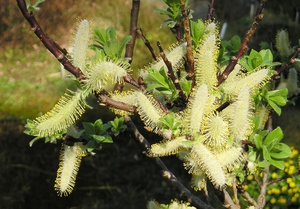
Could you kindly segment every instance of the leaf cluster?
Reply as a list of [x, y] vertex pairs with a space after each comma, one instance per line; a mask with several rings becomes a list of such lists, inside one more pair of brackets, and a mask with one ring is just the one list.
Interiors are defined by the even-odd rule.
[[281, 142], [283, 138], [283, 133], [280, 127], [277, 127], [277, 128], [270, 132], [269, 134], [267, 130], [260, 131], [259, 133], [255, 133], [250, 136], [250, 141], [256, 146], [249, 152], [248, 156], [248, 160], [252, 162], [257, 162], [257, 166], [260, 168], [264, 168], [270, 165], [272, 165], [280, 169], [284, 169], [284, 162], [283, 160], [291, 155], [291, 150], [289, 146]]
[[96, 42], [92, 47], [97, 53], [96, 57], [99, 57], [103, 59], [104, 57], [108, 57], [112, 59], [120, 59], [122, 56], [122, 52], [124, 51], [126, 44], [130, 41], [132, 37], [129, 35], [123, 38], [120, 44], [119, 43], [115, 29], [112, 27], [108, 27], [106, 30], [102, 28], [95, 28], [94, 31], [94, 41]]

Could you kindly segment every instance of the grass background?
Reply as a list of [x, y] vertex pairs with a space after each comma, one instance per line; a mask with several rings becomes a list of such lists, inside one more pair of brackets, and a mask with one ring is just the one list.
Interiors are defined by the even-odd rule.
[[[60, 144], [45, 144], [41, 141], [37, 142], [31, 148], [27, 145], [32, 138], [23, 134], [25, 118], [35, 118], [39, 112], [45, 112], [52, 108], [60, 96], [64, 93], [66, 88], [73, 88], [70, 81], [62, 79], [60, 66], [53, 56], [47, 51], [31, 31], [28, 24], [21, 15], [14, 1], [0, 1], [0, 8], [0, 116], [0, 208], [26, 208], [145, 208], [147, 201], [153, 198], [166, 203], [172, 198], [176, 197], [176, 193], [162, 178], [155, 167], [145, 158], [128, 134], [122, 136], [116, 139], [114, 145], [105, 145], [97, 155], [84, 158], [79, 173], [75, 189], [71, 196], [62, 198], [57, 197], [53, 187], [57, 168]], [[116, 29], [120, 40], [128, 34], [131, 4], [131, 0], [99, 1], [86, 0], [86, 1], [53, 0], [44, 2], [41, 6], [42, 10], [36, 14], [36, 18], [49, 36], [64, 48], [68, 48], [75, 24], [81, 19], [87, 19], [91, 21], [93, 26], [106, 28], [111, 25]], [[289, 1], [289, 5], [282, 0], [273, 0], [274, 4], [269, 4], [265, 12], [265, 18], [262, 22], [251, 46], [256, 47], [258, 42], [262, 40], [269, 42], [274, 39], [276, 30], [283, 28], [287, 28], [291, 35], [291, 42], [295, 45], [300, 37], [300, 26], [293, 22], [294, 9], [297, 5], [297, 1]], [[165, 18], [152, 11], [156, 8], [163, 8], [164, 4], [159, 1], [142, 0], [138, 26], [142, 28], [150, 42], [155, 46], [156, 41], [160, 41], [165, 48], [176, 40], [167, 28], [158, 28]], [[228, 22], [227, 39], [236, 34], [243, 36], [250, 25], [252, 20], [248, 17], [249, 7], [246, 3], [242, 5], [239, 0], [231, 1], [225, 0], [216, 4], [216, 17], [221, 23]], [[285, 109], [281, 118], [276, 117], [275, 123], [284, 126], [286, 137], [295, 143], [299, 140], [299, 119], [295, 113], [300, 110], [298, 106]], [[141, 68], [152, 59], [141, 39], [137, 41], [134, 53], [133, 69]], [[189, 178], [175, 158], [166, 158], [165, 161], [173, 172], [184, 182]], [[82, 120], [93, 121], [101, 116], [108, 109], [99, 107], [92, 111], [87, 111]], [[196, 16], [203, 17], [207, 10], [207, 3], [200, 1], [192, 1], [192, 9], [196, 11], [201, 10]], [[114, 116], [105, 115], [106, 120]], [[150, 141], [155, 139], [149, 136]], [[288, 123], [292, 119], [293, 123]]]

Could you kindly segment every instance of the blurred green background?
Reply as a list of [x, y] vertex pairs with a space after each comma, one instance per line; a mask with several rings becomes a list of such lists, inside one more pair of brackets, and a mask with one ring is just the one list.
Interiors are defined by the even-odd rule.
[[[105, 145], [102, 150], [95, 155], [84, 158], [79, 172], [75, 189], [69, 197], [58, 198], [53, 188], [57, 168], [60, 144], [45, 144], [41, 141], [37, 142], [31, 148], [27, 145], [32, 138], [23, 134], [25, 118], [35, 118], [39, 113], [50, 110], [67, 88], [72, 88], [70, 81], [62, 79], [60, 65], [32, 32], [18, 9], [15, 1], [8, 1], [0, 0], [0, 131], [0, 208], [100, 208], [145, 208], [146, 202], [153, 198], [166, 203], [171, 198], [177, 197], [176, 193], [162, 178], [155, 167], [143, 155], [129, 135], [124, 135], [116, 139], [114, 145]], [[117, 30], [120, 40], [128, 34], [130, 17], [131, 1], [127, 0], [80, 1], [60, 0], [54, 0], [41, 3], [41, 11], [35, 14], [37, 20], [48, 35], [65, 49], [69, 47], [74, 27], [80, 19], [89, 19], [93, 26], [106, 28], [112, 26]], [[249, 46], [257, 48], [260, 41], [273, 42], [277, 30], [286, 28], [289, 32], [293, 45], [297, 44], [300, 37], [300, 23], [295, 22], [296, 10], [300, 8], [300, 1], [271, 0], [264, 11], [265, 17]], [[220, 22], [221, 27], [225, 21], [229, 24], [225, 34], [225, 40], [237, 34], [242, 38], [252, 22], [250, 15], [250, 0], [224, 0], [216, 3], [215, 12], [216, 17]], [[175, 39], [167, 28], [158, 28], [166, 18], [157, 14], [152, 10], [165, 7], [162, 1], [142, 0], [138, 26], [142, 28], [145, 34], [154, 47], [159, 40], [166, 49]], [[284, 110], [282, 117], [275, 119], [273, 123], [282, 125], [287, 138], [291, 141], [299, 141], [299, 121], [298, 116], [299, 106], [293, 106]], [[138, 38], [134, 52], [133, 69], [139, 69], [151, 61], [151, 57], [142, 41]], [[208, 1], [191, 1], [191, 9], [195, 11], [194, 18], [201, 18], [206, 16]], [[166, 158], [165, 160], [175, 174], [184, 181], [189, 178], [181, 168], [181, 163], [176, 164], [176, 159]], [[99, 107], [86, 113], [82, 119], [86, 121], [93, 121], [100, 117], [108, 109]], [[105, 115], [108, 121], [113, 115]], [[255, 0], [254, 7], [258, 6]], [[91, 99], [90, 103], [96, 102]]]

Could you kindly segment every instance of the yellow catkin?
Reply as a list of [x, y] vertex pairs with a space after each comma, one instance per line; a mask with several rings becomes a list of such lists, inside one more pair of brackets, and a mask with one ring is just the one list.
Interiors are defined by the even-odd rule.
[[213, 33], [208, 35], [200, 46], [196, 51], [195, 60], [195, 79], [196, 85], [206, 84], [209, 90], [211, 90], [216, 86], [217, 82], [217, 72], [216, 59], [216, 55], [218, 50], [217, 41], [217, 36]]
[[280, 55], [284, 57], [289, 57], [293, 52], [292, 48], [291, 48], [289, 39], [287, 31], [283, 30], [279, 30], [281, 31], [278, 31], [275, 39], [275, 43], [276, 47], [279, 52]]
[[197, 89], [195, 91], [192, 95], [190, 101], [190, 103], [188, 105], [188, 109], [186, 114], [189, 116], [188, 119], [188, 126], [191, 133], [191, 134], [195, 134], [199, 132], [201, 126], [205, 108], [206, 107], [209, 95], [208, 94], [208, 89], [206, 85], [204, 84]]
[[212, 148], [219, 148], [225, 145], [226, 144], [229, 132], [228, 126], [228, 122], [219, 114], [213, 114], [206, 119], [204, 127], [204, 135], [206, 139], [204, 142], [204, 143], [209, 145]]
[[[173, 69], [174, 70], [176, 71], [178, 67], [183, 60], [186, 54], [186, 49], [187, 43], [185, 42], [173, 47], [170, 48], [172, 49], [165, 51], [165, 54], [168, 60], [171, 62]], [[167, 73], [168, 70], [163, 60], [161, 59], [158, 60], [160, 61], [157, 61], [147, 67], [148, 68], [140, 71], [140, 75], [138, 75], [144, 79], [147, 79], [148, 74], [147, 69], [154, 69], [159, 70], [160, 70], [163, 66], [166, 73]]]
[[104, 88], [110, 87], [107, 85], [110, 84], [114, 84], [123, 82], [123, 77], [127, 75], [127, 71], [129, 67], [129, 65], [128, 64], [121, 61], [115, 61], [107, 59], [106, 59], [92, 66], [88, 73], [86, 77], [86, 86], [92, 90], [97, 92]]
[[233, 102], [232, 107], [235, 110], [231, 116], [230, 130], [235, 140], [235, 141], [239, 141], [247, 139], [248, 134], [251, 127], [251, 123], [249, 118], [251, 115], [251, 111], [250, 109], [251, 105], [251, 101], [249, 89], [246, 85], [240, 91], [237, 98], [235, 102]]
[[74, 146], [68, 146], [64, 144], [63, 144], [60, 155], [60, 160], [59, 167], [57, 173], [57, 178], [56, 178], [54, 187], [57, 192], [59, 196], [68, 196], [72, 191], [75, 185], [76, 178], [80, 165], [82, 157], [86, 155], [85, 151], [82, 148], [78, 143], [75, 143]]
[[82, 20], [79, 24], [77, 29], [75, 33], [71, 54], [73, 60], [72, 61], [74, 65], [75, 66], [81, 69], [84, 74], [86, 74], [86, 52], [89, 46], [90, 30], [90, 26], [88, 21], [86, 20]]
[[185, 136], [184, 136], [169, 140], [163, 140], [162, 142], [155, 144], [154, 143], [151, 147], [151, 153], [155, 156], [165, 156], [177, 154], [183, 147], [183, 142], [186, 141]]
[[257, 86], [265, 81], [269, 76], [269, 70], [267, 69], [262, 69], [247, 75], [247, 76], [241, 79], [229, 81], [225, 81], [225, 82], [221, 84], [221, 86], [226, 94], [235, 95], [237, 95], [241, 89], [242, 87], [246, 86], [250, 88], [251, 89]]
[[[136, 93], [135, 91], [123, 91], [121, 92], [115, 91], [110, 93], [110, 98], [114, 100], [114, 101], [123, 102], [123, 103], [135, 106], [137, 106]], [[124, 116], [133, 114], [133, 113], [122, 110], [116, 108], [110, 107], [110, 110], [116, 114], [122, 116]]]
[[242, 153], [242, 148], [238, 147], [231, 147], [227, 149], [227, 150], [219, 152], [216, 152], [215, 155], [218, 161], [223, 169], [227, 168], [234, 167], [234, 165], [244, 160], [244, 157]]
[[36, 118], [35, 122], [36, 124], [35, 131], [40, 137], [44, 137], [51, 136], [62, 131], [67, 129], [70, 126], [74, 124], [77, 119], [85, 112], [86, 104], [85, 99], [89, 93], [83, 91], [73, 92], [70, 91], [70, 93], [63, 96], [61, 98], [58, 102], [53, 108], [53, 109], [40, 117]]
[[164, 111], [160, 108], [159, 104], [152, 96], [144, 94], [145, 93], [140, 92], [136, 92], [135, 97], [136, 95], [137, 106], [138, 114], [139, 112], [141, 118], [146, 126], [151, 129], [156, 133], [160, 132], [161, 125], [159, 119], [165, 115]]
[[206, 178], [204, 173], [197, 175], [192, 175], [191, 182], [191, 187], [196, 191], [202, 190], [204, 187], [206, 183]]
[[195, 142], [195, 144], [192, 149], [191, 152], [190, 157], [194, 158], [199, 165], [205, 173], [208, 178], [217, 189], [222, 189], [224, 188], [226, 183], [226, 179], [224, 171], [223, 171], [220, 163], [212, 152], [207, 149], [201, 142]]

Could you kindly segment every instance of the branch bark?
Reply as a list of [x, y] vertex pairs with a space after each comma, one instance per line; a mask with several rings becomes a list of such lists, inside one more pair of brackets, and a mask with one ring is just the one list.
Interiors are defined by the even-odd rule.
[[256, 15], [253, 22], [251, 27], [250, 28], [247, 32], [239, 50], [237, 54], [231, 58], [229, 65], [226, 68], [223, 73], [219, 76], [218, 77], [218, 86], [227, 79], [228, 76], [233, 70], [238, 61], [241, 57], [246, 52], [248, 48], [248, 44], [250, 40], [256, 31], [258, 25], [261, 21], [263, 19], [263, 15], [262, 13], [267, 1], [268, 0], [261, 0], [259, 6], [257, 10]]
[[17, 4], [25, 19], [27, 20], [31, 27], [31, 29], [40, 40], [45, 46], [56, 58], [64, 67], [65, 69], [71, 73], [80, 81], [80, 80], [84, 80], [84, 75], [80, 69], [76, 67], [68, 60], [63, 51], [60, 50], [60, 47], [57, 47], [57, 44], [46, 35], [42, 29], [32, 13], [28, 11], [27, 6], [24, 0], [17, 0]]
[[126, 46], [125, 58], [127, 58], [130, 64], [132, 62], [133, 56], [133, 52], [135, 44], [137, 33], [137, 27], [138, 19], [140, 4], [140, 0], [132, 0], [131, 18], [130, 23], [130, 34], [132, 37], [132, 38]]
[[192, 48], [192, 39], [191, 35], [190, 24], [188, 15], [188, 11], [186, 9], [184, 0], [180, 0], [181, 14], [182, 12], [183, 19], [183, 23], [185, 36], [187, 43], [187, 48], [186, 46], [187, 54], [187, 70], [188, 74], [187, 79], [192, 80], [192, 88], [195, 84], [194, 65], [194, 58]]
[[[175, 187], [180, 194], [180, 196], [184, 197], [196, 207], [200, 209], [213, 209], [213, 207], [209, 205], [204, 202], [199, 198], [190, 192], [176, 177], [165, 165], [161, 159], [157, 157], [151, 158], [153, 157], [149, 158], [154, 162], [155, 166], [157, 166], [160, 170], [163, 177], [168, 180], [171, 185]], [[133, 122], [130, 117], [126, 116], [125, 121], [127, 125], [129, 130], [133, 133], [136, 140], [139, 144], [141, 148], [143, 151], [143, 153], [147, 155], [148, 154], [151, 146], [149, 143], [138, 130], [134, 123]]]

